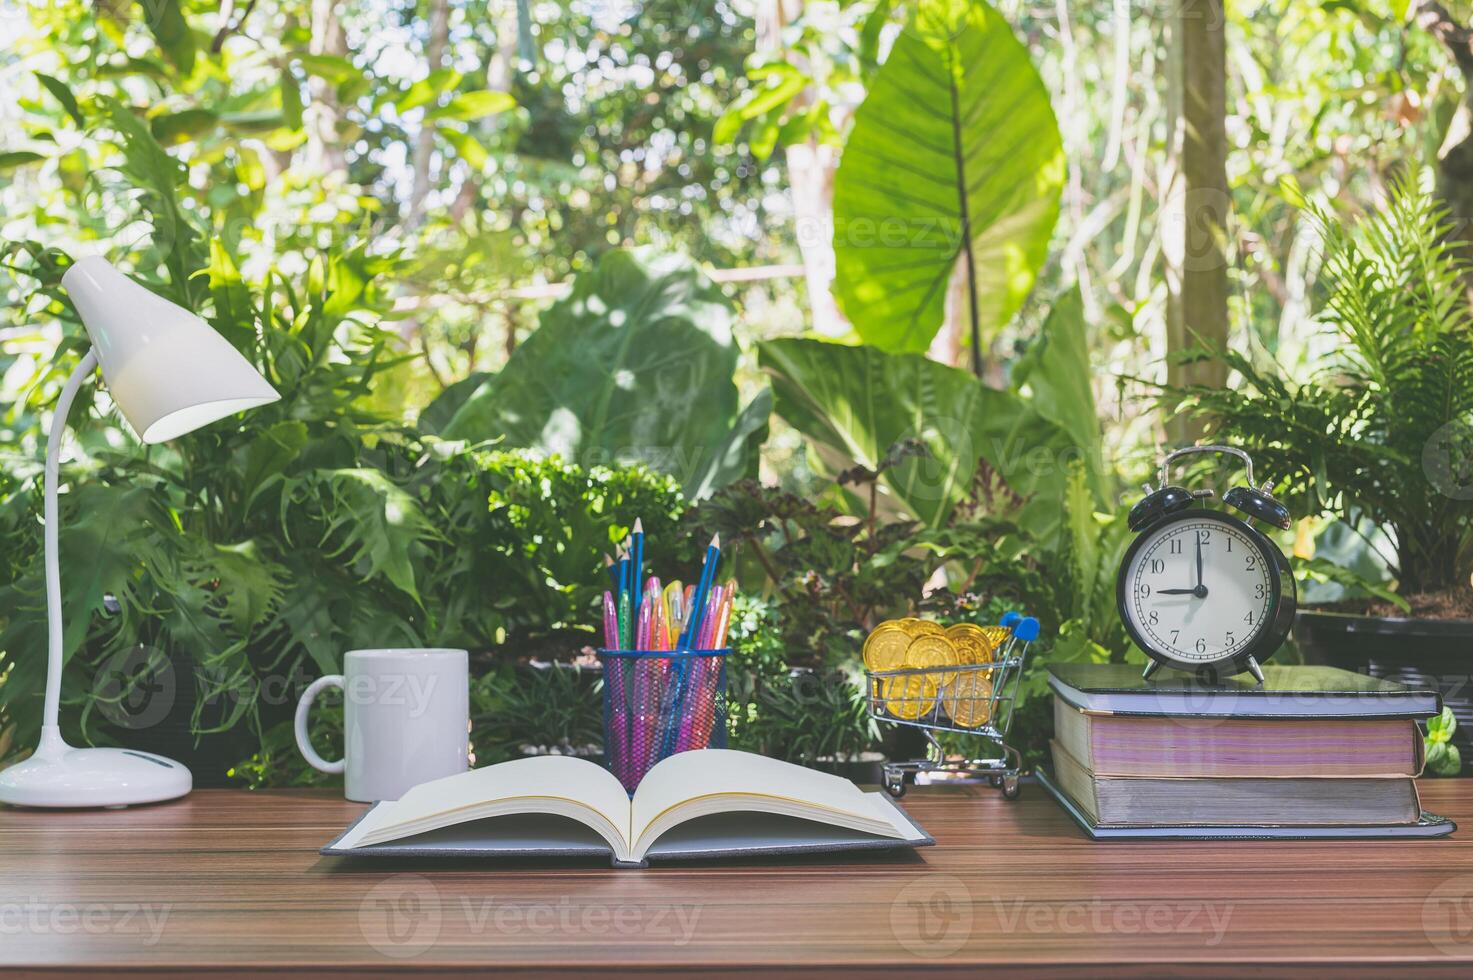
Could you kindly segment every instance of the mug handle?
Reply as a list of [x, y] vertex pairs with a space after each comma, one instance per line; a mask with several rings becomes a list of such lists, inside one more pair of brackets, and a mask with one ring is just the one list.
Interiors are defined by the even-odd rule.
[[300, 752], [311, 766], [325, 773], [340, 774], [345, 771], [345, 760], [330, 762], [323, 759], [311, 746], [308, 725], [308, 718], [311, 707], [317, 695], [326, 688], [335, 686], [340, 690], [344, 689], [344, 675], [329, 675], [320, 678], [312, 683], [306, 690], [300, 700], [295, 713], [295, 739]]

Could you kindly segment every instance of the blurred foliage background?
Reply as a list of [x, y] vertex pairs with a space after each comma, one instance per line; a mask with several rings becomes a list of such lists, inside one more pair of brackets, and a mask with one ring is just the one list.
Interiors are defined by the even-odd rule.
[[[953, 0], [9, 0], [0, 18], [0, 560], [0, 760], [25, 750], [38, 714], [40, 429], [84, 338], [58, 282], [71, 256], [98, 252], [202, 316], [249, 354], [286, 395], [281, 405], [149, 452], [136, 444], [101, 392], [78, 409], [64, 514], [69, 629], [66, 722], [92, 740], [173, 746], [229, 736], [208, 765], [255, 783], [311, 780], [289, 748], [290, 699], [264, 695], [263, 679], [326, 672], [352, 644], [465, 644], [478, 655], [483, 759], [590, 740], [587, 699], [559, 673], [506, 666], [570, 657], [591, 641], [603, 559], [641, 515], [674, 574], [690, 575], [699, 536], [721, 526], [750, 597], [737, 633], [741, 669], [758, 679], [734, 729], [738, 743], [813, 761], [882, 746], [854, 705], [858, 642], [877, 618], [913, 609], [980, 617], [1020, 603], [1041, 615], [1053, 658], [1126, 656], [1111, 598], [1126, 492], [1148, 474], [1165, 430], [1151, 397], [1168, 364], [1163, 202], [1180, 97], [1164, 29], [1172, 4]], [[1408, 0], [1248, 0], [1226, 4], [1229, 346], [1306, 380], [1329, 351], [1315, 312], [1321, 258], [1304, 197], [1351, 221], [1378, 208], [1396, 174], [1437, 160], [1467, 133], [1463, 75]], [[959, 169], [988, 175], [962, 212], [924, 178], [953, 164], [928, 150], [930, 129], [952, 112], [968, 139]], [[860, 232], [880, 208], [904, 229], [925, 273], [885, 280]], [[161, 663], [184, 677], [170, 720], [135, 725], [126, 707]], [[821, 703], [835, 730], [815, 734], [782, 685], [802, 670], [847, 686]], [[962, 64], [995, 64], [995, 75], [963, 79], [964, 106], [901, 97]], [[1331, 517], [1314, 513], [1287, 544], [1307, 558]], [[1048, 733], [1038, 697], [1023, 737], [1036, 753]], [[952, 274], [958, 238], [978, 250], [971, 276]], [[762, 685], [786, 691], [762, 714]]]

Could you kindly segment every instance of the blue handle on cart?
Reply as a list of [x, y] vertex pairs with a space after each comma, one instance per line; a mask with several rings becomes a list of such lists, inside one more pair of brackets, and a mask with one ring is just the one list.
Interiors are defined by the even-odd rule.
[[1021, 614], [1015, 611], [1008, 611], [1002, 615], [999, 621], [999, 625], [1005, 627], [1013, 627], [1020, 622], [1023, 618]]
[[1041, 627], [1039, 621], [1033, 617], [1023, 617], [1014, 628], [1014, 636], [1019, 640], [1026, 643], [1034, 641], [1040, 634]]

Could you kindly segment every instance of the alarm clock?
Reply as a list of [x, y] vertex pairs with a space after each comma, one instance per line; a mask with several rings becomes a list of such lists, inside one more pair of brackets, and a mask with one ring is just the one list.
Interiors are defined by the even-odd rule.
[[[1277, 651], [1290, 631], [1297, 602], [1295, 583], [1287, 560], [1276, 544], [1254, 526], [1256, 522], [1287, 529], [1292, 523], [1287, 509], [1271, 495], [1272, 482], [1255, 488], [1252, 461], [1246, 452], [1230, 446], [1207, 445], [1182, 448], [1167, 455], [1159, 468], [1157, 489], [1146, 484], [1146, 496], [1131, 509], [1127, 524], [1137, 535], [1125, 552], [1117, 576], [1117, 608], [1130, 638], [1152, 659], [1143, 673], [1147, 679], [1163, 666], [1194, 673], [1207, 684], [1246, 670], [1261, 684], [1264, 678], [1259, 665]], [[1170, 465], [1184, 457], [1202, 453], [1237, 456], [1246, 470], [1246, 485], [1231, 488], [1219, 498], [1227, 510], [1209, 509], [1204, 502], [1217, 497], [1213, 489], [1190, 490], [1169, 483]]]

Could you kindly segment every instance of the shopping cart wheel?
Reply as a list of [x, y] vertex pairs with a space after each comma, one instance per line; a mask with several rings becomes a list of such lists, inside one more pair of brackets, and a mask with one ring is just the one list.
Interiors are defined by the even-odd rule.
[[1005, 799], [1012, 800], [1016, 800], [1019, 796], [1021, 791], [1021, 787], [1017, 777], [1008, 777], [1003, 780], [1002, 790], [1002, 794]]
[[883, 787], [887, 793], [896, 799], [902, 798], [906, 793], [907, 787], [904, 772], [893, 773], [886, 771], [883, 777]]
[[1003, 782], [1003, 777], [999, 775], [993, 774], [988, 777], [988, 782], [991, 787], [998, 788], [1002, 786]]

